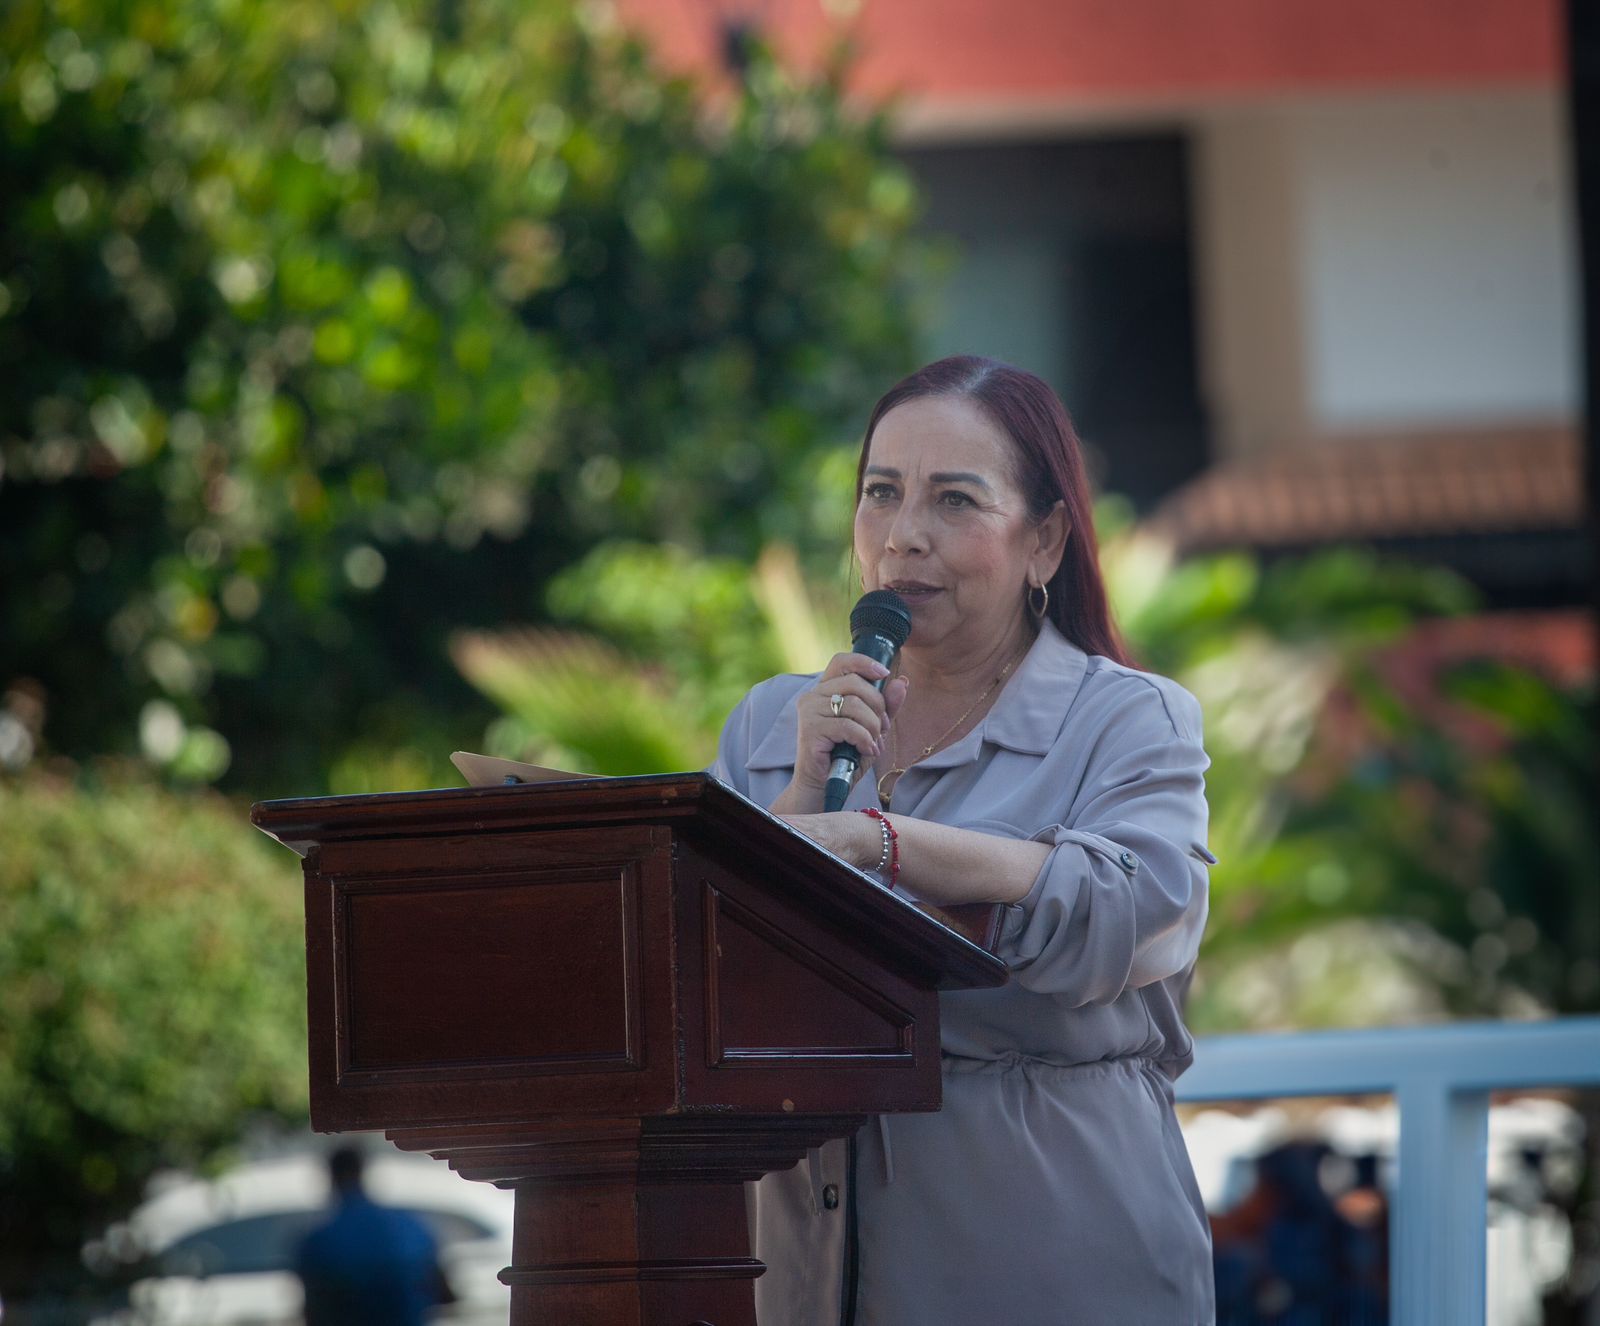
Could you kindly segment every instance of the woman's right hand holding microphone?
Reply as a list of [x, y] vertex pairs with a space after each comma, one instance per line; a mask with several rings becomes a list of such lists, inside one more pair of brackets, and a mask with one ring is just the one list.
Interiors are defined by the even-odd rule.
[[777, 813], [814, 813], [821, 810], [833, 747], [842, 741], [854, 746], [861, 755], [860, 770], [865, 771], [882, 753], [892, 719], [905, 697], [909, 682], [903, 677], [892, 678], [880, 692], [876, 684], [889, 675], [889, 669], [865, 655], [847, 652], [834, 655], [813, 690], [802, 694], [797, 701], [798, 730], [795, 769], [790, 785], [772, 807]]

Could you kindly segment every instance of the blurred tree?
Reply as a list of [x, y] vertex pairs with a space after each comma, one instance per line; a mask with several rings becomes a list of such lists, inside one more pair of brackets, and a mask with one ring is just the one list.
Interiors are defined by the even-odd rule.
[[0, 782], [0, 822], [6, 826], [0, 857], [0, 1173], [0, 1293], [9, 1303], [20, 1288], [69, 1279], [80, 1243], [95, 1223], [127, 1208], [157, 1166], [197, 1163], [238, 1138], [247, 1119], [264, 1116], [303, 1122], [306, 1106], [303, 950], [300, 896], [293, 857], [251, 832], [239, 812], [212, 795], [174, 795], [138, 778], [109, 772], [84, 789], [37, 772]]
[[536, 614], [543, 580], [603, 537], [645, 538], [742, 558], [775, 537], [803, 546], [813, 530], [816, 467], [912, 354], [913, 189], [887, 155], [883, 119], [844, 109], [837, 65], [814, 83], [793, 83], [752, 43], [742, 86], [716, 105], [654, 69], [642, 48], [566, 0], [299, 0], [259, 7], [214, 0], [14, 0], [0, 19], [0, 452], [0, 687], [28, 697], [27, 742], [70, 754], [140, 750], [181, 778], [230, 778], [257, 791], [314, 789], [353, 740], [416, 737], [441, 749], [471, 698], [443, 657], [447, 630]]

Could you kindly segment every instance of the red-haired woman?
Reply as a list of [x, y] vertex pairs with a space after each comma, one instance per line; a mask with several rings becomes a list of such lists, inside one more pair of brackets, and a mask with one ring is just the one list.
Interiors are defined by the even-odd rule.
[[[896, 675], [879, 693], [883, 668], [858, 654], [838, 654], [818, 676], [779, 676], [754, 688], [728, 720], [714, 773], [842, 857], [870, 871], [883, 859], [883, 814], [898, 835], [898, 888], [930, 903], [996, 901], [1009, 905], [1001, 952], [1013, 975], [1006, 987], [942, 995], [943, 1106], [939, 1113], [885, 1118], [857, 1135], [853, 1168], [842, 1142], [755, 1186], [755, 1252], [770, 1268], [755, 1284], [762, 1326], [891, 1326], [1202, 1324], [1213, 1319], [1209, 1229], [1172, 1107], [1172, 1083], [1193, 1057], [1180, 1010], [1206, 915], [1208, 851], [1198, 704], [1174, 682], [1131, 667], [1108, 616], [1079, 445], [1063, 405], [1038, 377], [986, 359], [941, 359], [894, 386], [873, 410], [861, 455], [854, 538], [866, 588], [898, 591], [914, 620]], [[830, 752], [838, 741], [854, 743], [868, 767], [842, 812], [821, 813]], [[846, 1213], [855, 1210], [856, 1242], [846, 1265]]]

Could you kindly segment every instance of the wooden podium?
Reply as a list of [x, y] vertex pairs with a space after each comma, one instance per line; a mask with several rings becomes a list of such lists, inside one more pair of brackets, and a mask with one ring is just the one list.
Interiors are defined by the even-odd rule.
[[755, 1326], [752, 1280], [765, 1268], [749, 1254], [743, 1182], [794, 1164], [808, 1148], [854, 1132], [870, 1113], [935, 1110], [940, 1104], [938, 989], [1002, 985], [1005, 965], [952, 926], [982, 927], [996, 908], [943, 923], [883, 888], [706, 774], [690, 774], [268, 802], [254, 807], [253, 822], [304, 857], [311, 1113], [318, 1131], [383, 1130], [400, 1148], [430, 1152], [466, 1177], [515, 1188], [514, 1264], [505, 1270], [513, 1326]]

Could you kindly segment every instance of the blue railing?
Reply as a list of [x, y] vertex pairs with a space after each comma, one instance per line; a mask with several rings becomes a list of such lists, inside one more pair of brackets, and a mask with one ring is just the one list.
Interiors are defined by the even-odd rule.
[[1487, 1227], [1487, 1123], [1491, 1090], [1600, 1086], [1600, 1016], [1527, 1023], [1460, 1024], [1437, 1027], [1216, 1037], [1200, 1040], [1194, 1065], [1177, 1083], [1178, 1098], [1185, 1103], [1393, 1093], [1399, 1112], [1398, 1175], [1391, 1201], [1390, 1265], [1391, 1319], [1395, 1326], [1468, 1326], [1484, 1322]]

